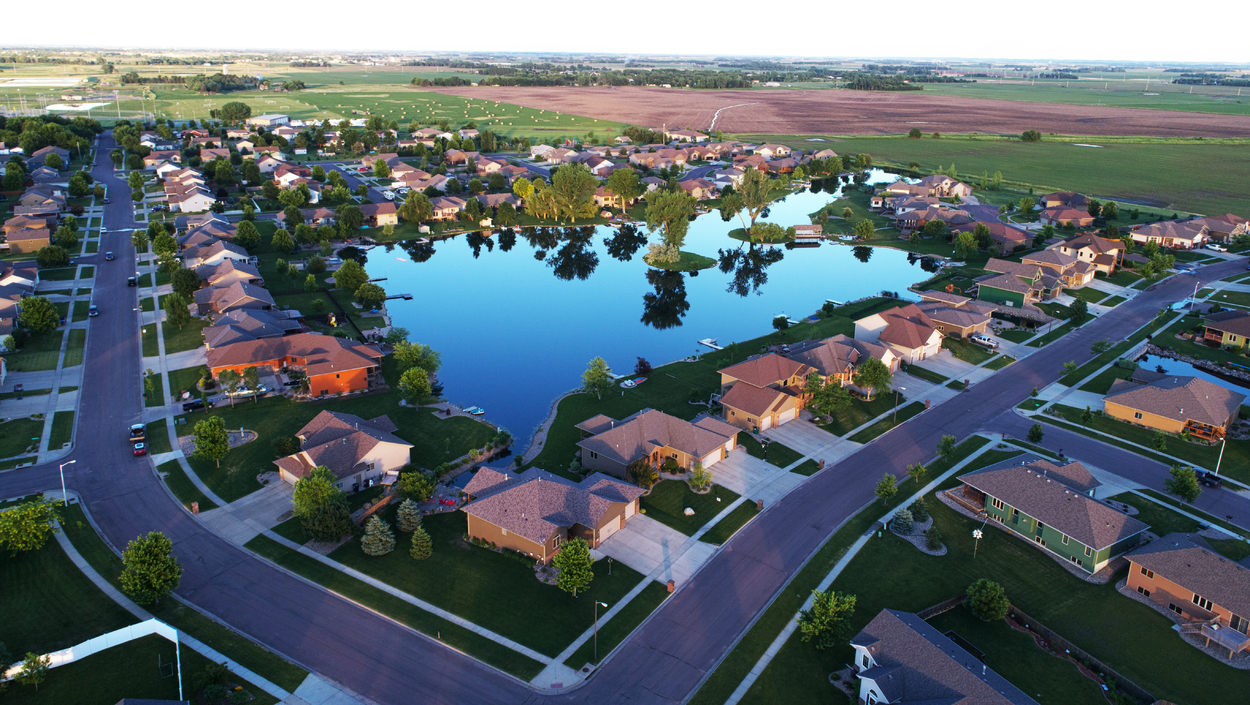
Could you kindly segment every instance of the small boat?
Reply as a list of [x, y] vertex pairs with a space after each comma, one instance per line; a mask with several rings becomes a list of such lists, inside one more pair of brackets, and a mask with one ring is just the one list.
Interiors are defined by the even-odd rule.
[[477, 406], [473, 406], [463, 410], [467, 413], [471, 415], [485, 415], [485, 410]]
[[621, 383], [621, 387], [626, 388], [633, 388], [641, 384], [646, 381], [647, 377], [640, 377], [635, 379], [625, 381]]

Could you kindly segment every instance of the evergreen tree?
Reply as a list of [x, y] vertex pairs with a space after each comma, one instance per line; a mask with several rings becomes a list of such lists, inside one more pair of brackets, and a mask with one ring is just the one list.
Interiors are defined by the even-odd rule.
[[578, 590], [584, 590], [589, 586], [594, 577], [592, 568], [594, 560], [587, 542], [580, 538], [575, 538], [564, 543], [552, 561], [553, 565], [560, 571], [557, 584], [560, 589], [572, 593], [576, 598]]
[[428, 558], [432, 553], [432, 541], [427, 531], [422, 526], [418, 525], [413, 532], [410, 551], [410, 555], [413, 559], [420, 560]]
[[405, 499], [399, 506], [397, 512], [397, 528], [402, 532], [409, 533], [414, 531], [421, 526], [422, 521], [422, 517], [417, 504], [410, 499]]
[[381, 556], [391, 552], [395, 546], [395, 537], [389, 525], [376, 515], [371, 517], [366, 526], [366, 534], [360, 543], [364, 553], [371, 556]]

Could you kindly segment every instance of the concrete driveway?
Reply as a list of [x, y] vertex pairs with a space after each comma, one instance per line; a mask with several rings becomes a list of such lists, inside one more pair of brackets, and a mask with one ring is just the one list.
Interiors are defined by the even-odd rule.
[[592, 551], [597, 559], [610, 557], [656, 580], [664, 581], [673, 580], [680, 584], [687, 580], [712, 556], [716, 547], [696, 540], [640, 513], [629, 519], [625, 527], [602, 542], [599, 549]]
[[273, 527], [280, 523], [279, 517], [292, 510], [293, 486], [281, 481], [276, 481], [228, 505], [204, 512], [199, 516], [202, 520], [229, 541], [242, 545], [260, 533]]
[[923, 361], [916, 363], [923, 367], [954, 380], [969, 380], [974, 383], [980, 382], [992, 375], [995, 371], [986, 369], [958, 359], [948, 349], [943, 349], [938, 355], [927, 358]]
[[713, 475], [713, 482], [751, 500], [762, 499], [769, 505], [804, 481], [807, 477], [790, 472], [754, 457], [740, 447], [710, 468]]
[[818, 461], [822, 459], [828, 464], [837, 462], [858, 449], [861, 445], [838, 437], [824, 430], [807, 420], [797, 419], [764, 432], [765, 436], [806, 456], [811, 456]]

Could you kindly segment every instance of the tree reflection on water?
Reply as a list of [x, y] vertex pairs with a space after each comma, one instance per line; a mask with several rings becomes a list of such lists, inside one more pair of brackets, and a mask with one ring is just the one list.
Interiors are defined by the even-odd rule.
[[784, 258], [783, 249], [775, 247], [757, 247], [754, 243], [731, 250], [718, 250], [719, 268], [722, 273], [734, 273], [726, 290], [745, 298], [749, 293], [762, 294], [759, 288], [768, 282], [767, 268]]
[[682, 272], [653, 269], [648, 269], [646, 276], [648, 283], [653, 286], [655, 292], [645, 294], [643, 298], [644, 306], [641, 322], [654, 328], [660, 330], [681, 326], [683, 318], [691, 307], [687, 299], [684, 275]]

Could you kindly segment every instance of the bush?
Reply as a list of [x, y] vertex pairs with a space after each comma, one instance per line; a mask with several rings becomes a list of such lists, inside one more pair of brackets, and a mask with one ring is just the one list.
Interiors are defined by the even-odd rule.
[[929, 514], [924, 498], [920, 497], [907, 508], [916, 522], [923, 522], [928, 520]]
[[926, 546], [931, 550], [938, 550], [942, 545], [940, 532], [936, 526], [931, 526], [925, 533]]
[[1010, 607], [1010, 603], [1003, 588], [1000, 584], [981, 578], [968, 587], [965, 603], [972, 611], [975, 616], [984, 621], [995, 621], [1005, 617]]
[[677, 474], [679, 469], [678, 465], [675, 459], [670, 457], [666, 458], [661, 468], [665, 473], [672, 474]]
[[892, 523], [895, 531], [900, 534], [907, 535], [911, 534], [914, 527], [913, 515], [908, 509], [904, 508], [899, 510], [895, 515]]
[[298, 440], [293, 437], [285, 437], [273, 440], [273, 447], [276, 455], [280, 457], [288, 456], [297, 453], [300, 449]]
[[224, 701], [228, 697], [228, 692], [225, 685], [215, 683], [204, 687], [202, 694], [205, 701], [209, 703], [216, 703]]
[[239, 689], [232, 692], [229, 697], [229, 702], [235, 705], [241, 705], [250, 701], [254, 698], [251, 693], [245, 689]]

